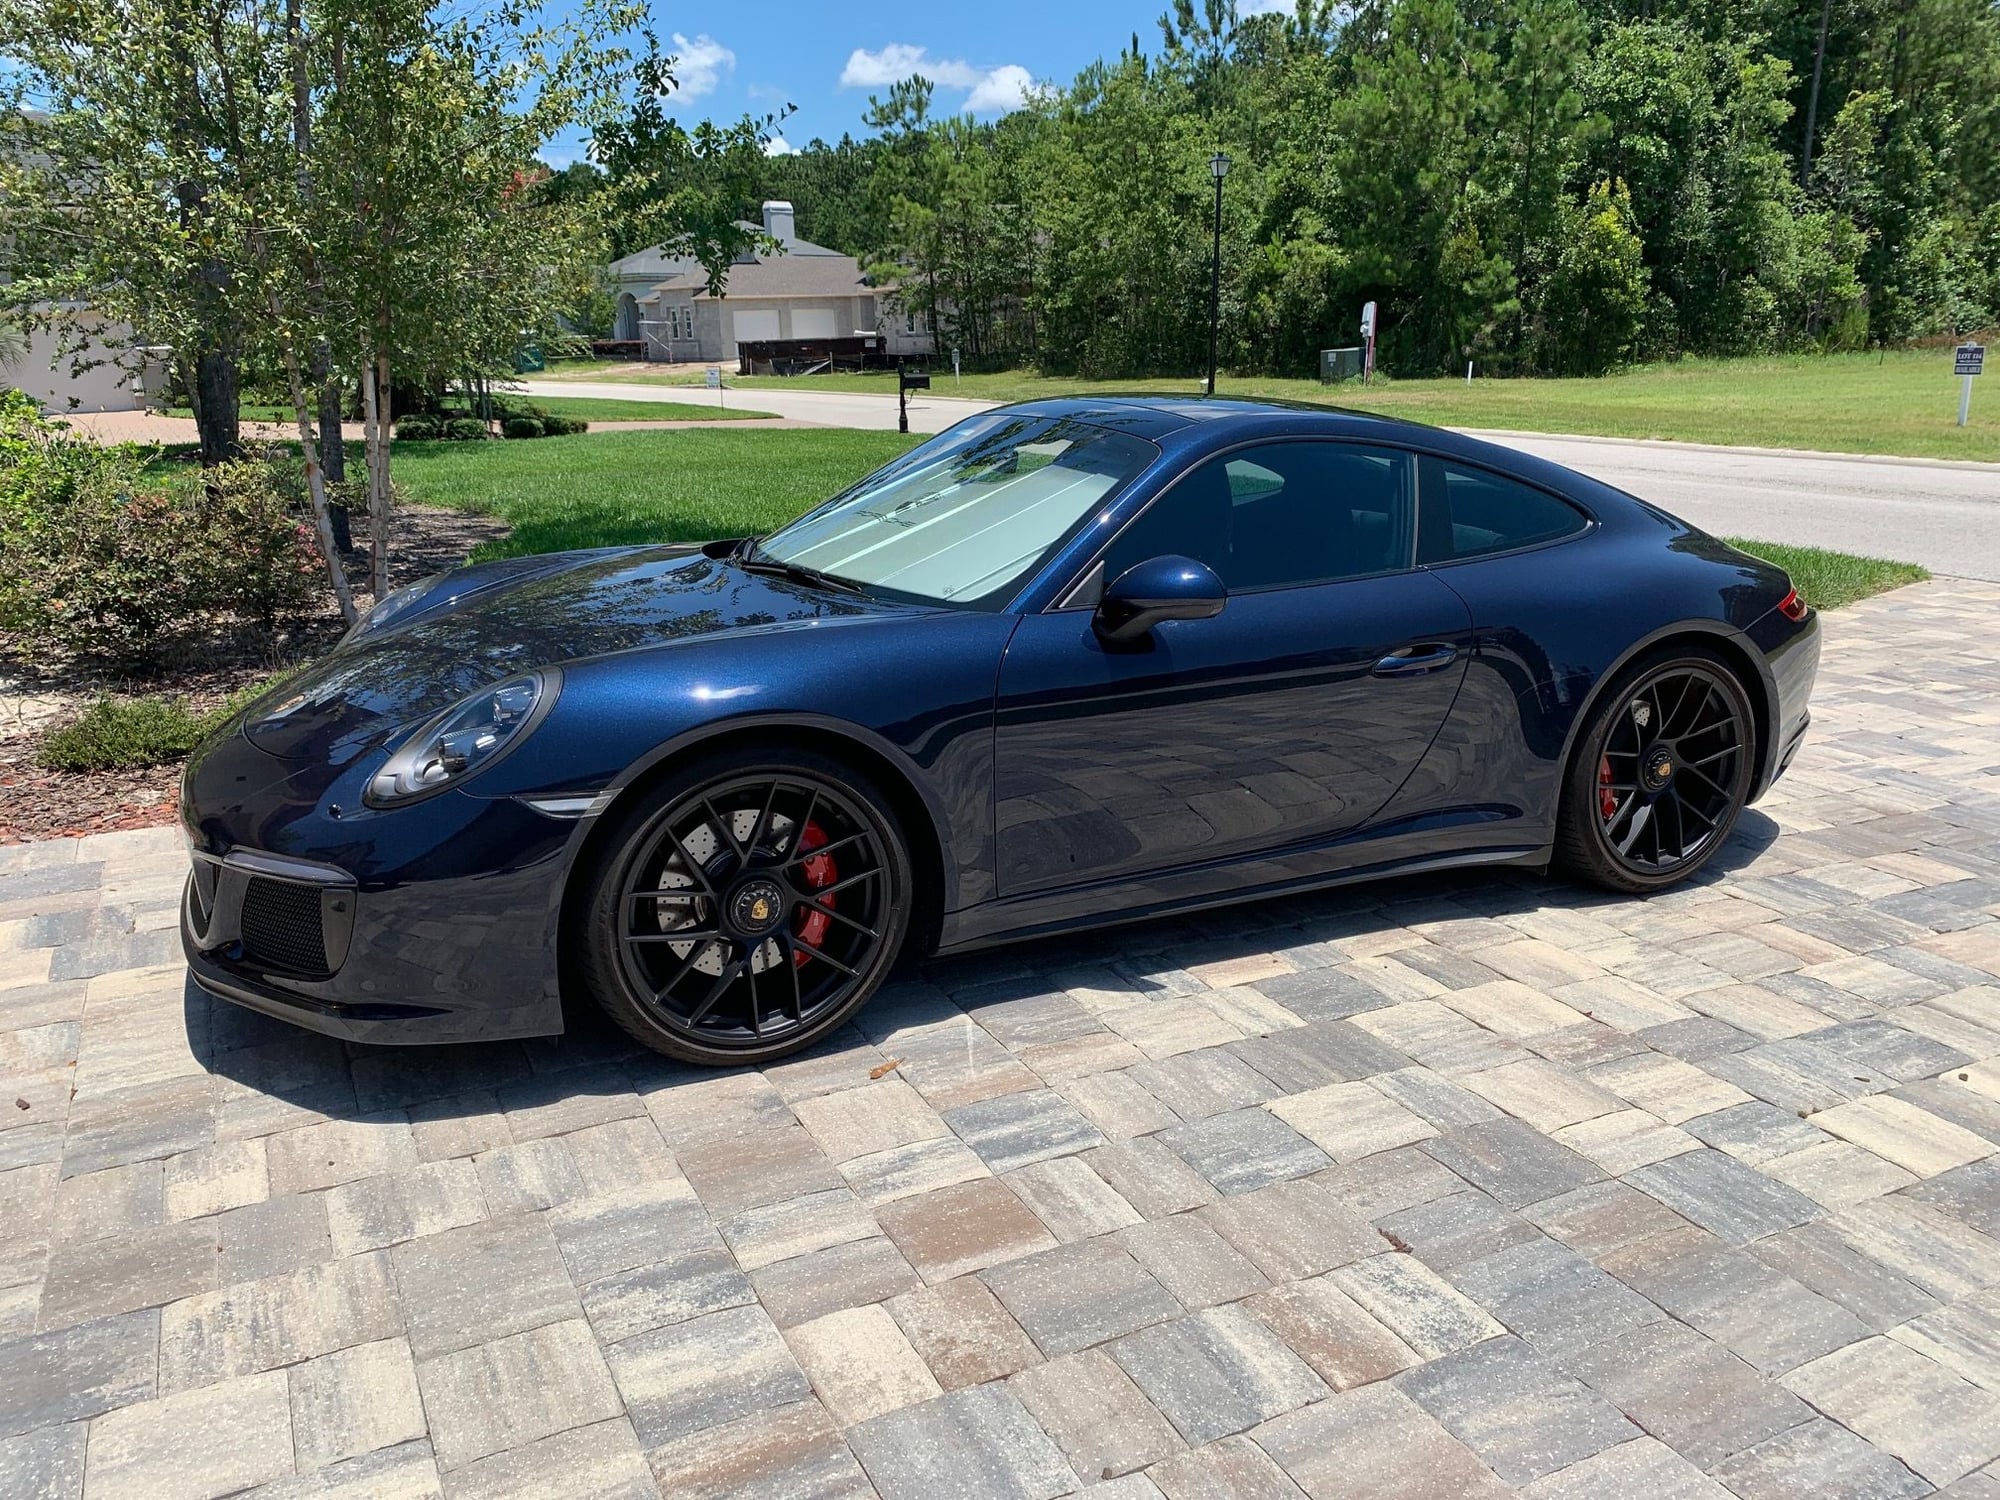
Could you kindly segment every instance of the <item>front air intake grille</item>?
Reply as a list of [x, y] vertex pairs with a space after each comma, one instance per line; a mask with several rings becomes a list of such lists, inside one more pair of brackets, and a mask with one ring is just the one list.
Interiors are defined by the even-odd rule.
[[330, 973], [325, 948], [322, 914], [322, 886], [257, 875], [247, 881], [241, 909], [241, 938], [245, 959], [299, 975], [323, 977]]

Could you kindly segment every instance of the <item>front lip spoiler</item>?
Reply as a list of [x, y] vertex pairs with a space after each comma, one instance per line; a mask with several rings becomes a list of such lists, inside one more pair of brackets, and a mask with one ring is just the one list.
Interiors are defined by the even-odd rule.
[[191, 876], [182, 900], [181, 935], [184, 955], [193, 983], [206, 994], [317, 1033], [347, 1041], [373, 1043], [397, 1040], [394, 1034], [402, 1024], [450, 1014], [440, 1007], [377, 1002], [354, 1004], [325, 1000], [225, 971], [199, 945], [193, 929], [194, 882]]

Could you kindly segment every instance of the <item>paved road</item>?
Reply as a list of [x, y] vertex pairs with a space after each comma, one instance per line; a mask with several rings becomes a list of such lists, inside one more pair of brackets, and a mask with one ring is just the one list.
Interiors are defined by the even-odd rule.
[[1776, 451], [1715, 448], [1684, 444], [1568, 438], [1495, 433], [1481, 435], [1573, 468], [1654, 502], [1711, 531], [1918, 562], [1938, 573], [2000, 581], [2000, 465], [1963, 466], [1917, 461], [1880, 461]]
[[[788, 391], [762, 387], [728, 391], [724, 398], [729, 405], [827, 426], [893, 430], [897, 424], [897, 403], [893, 398], [863, 393]], [[530, 396], [568, 396], [640, 401], [664, 401], [703, 404], [714, 404], [716, 393], [697, 387], [561, 380], [523, 382]], [[994, 402], [924, 397], [910, 402], [911, 431], [927, 434], [943, 431], [963, 418], [991, 408]]]
[[[1684, 444], [1483, 433], [1487, 437], [1577, 469], [1663, 506], [1710, 531], [1916, 561], [1941, 574], [2000, 581], [2000, 465], [1959, 466], [1913, 461], [1888, 462], [1767, 450], [1722, 449]], [[886, 428], [896, 425], [895, 402], [877, 395], [760, 389], [730, 393], [729, 400], [798, 420], [828, 425]], [[533, 393], [688, 401], [688, 389], [564, 381], [530, 383]], [[936, 432], [992, 403], [929, 397], [911, 403], [912, 431]]]
[[172, 928], [187, 857], [173, 828], [0, 848], [0, 1496], [490, 1497], [1001, 1496], [1587, 1497], [1994, 1496], [2000, 1489], [2000, 805], [1989, 745], [2000, 718], [2000, 586], [1930, 583], [1831, 614], [1813, 734], [1788, 777], [1744, 821], [1713, 879], [1650, 901], [1619, 901], [1517, 872], [1362, 887], [925, 966], [808, 1059], [714, 1075], [667, 1065], [595, 1025], [557, 1041], [436, 1049], [353, 1048], [208, 999], [187, 983]]

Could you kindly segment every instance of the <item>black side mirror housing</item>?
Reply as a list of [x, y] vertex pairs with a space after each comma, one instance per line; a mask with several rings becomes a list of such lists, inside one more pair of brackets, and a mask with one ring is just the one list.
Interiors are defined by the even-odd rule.
[[1106, 642], [1131, 642], [1144, 636], [1157, 625], [1168, 620], [1196, 620], [1212, 618], [1223, 610], [1227, 595], [1221, 580], [1207, 565], [1189, 557], [1166, 554], [1134, 565], [1105, 586], [1093, 617], [1093, 629]]

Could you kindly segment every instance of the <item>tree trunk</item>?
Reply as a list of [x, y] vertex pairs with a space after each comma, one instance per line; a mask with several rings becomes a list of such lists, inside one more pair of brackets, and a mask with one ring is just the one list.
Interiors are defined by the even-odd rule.
[[393, 417], [393, 405], [390, 355], [384, 350], [376, 355], [375, 376], [377, 415], [376, 455], [375, 470], [371, 473], [370, 504], [373, 585], [378, 598], [386, 594], [389, 586], [389, 537], [391, 498], [390, 475], [390, 446]]
[[[311, 383], [318, 393], [319, 465], [326, 482], [338, 486], [346, 478], [339, 385], [332, 377], [332, 353], [324, 332], [328, 323], [324, 272], [308, 238], [306, 265], [309, 305], [323, 333], [314, 341], [310, 363]], [[309, 61], [310, 43], [304, 28], [302, 0], [286, 0], [286, 29], [291, 62], [293, 101], [293, 138], [300, 203], [310, 216], [316, 199], [312, 152], [312, 110]], [[347, 507], [336, 495], [328, 495], [333, 540], [342, 557], [354, 550]]]
[[200, 444], [200, 461], [205, 468], [240, 457], [240, 394], [234, 352], [218, 338], [197, 351], [192, 395]]
[[364, 471], [368, 495], [371, 532], [371, 584], [373, 569], [372, 554], [375, 546], [373, 497], [376, 467], [375, 459], [379, 418], [378, 398], [374, 382], [374, 365], [372, 359], [364, 357], [359, 370], [359, 388], [361, 397], [364, 455]]
[[[197, 331], [193, 351], [190, 397], [196, 416], [202, 466], [209, 467], [240, 457], [240, 395], [236, 357], [235, 326], [225, 304], [225, 291], [229, 284], [229, 268], [216, 260], [194, 267], [189, 288]], [[204, 222], [206, 193], [201, 183], [187, 181], [177, 188], [182, 226], [193, 231]]]
[[[318, 393], [319, 466], [329, 487], [344, 484], [346, 478], [341, 383], [330, 374], [331, 355], [323, 342], [315, 348], [312, 374]], [[351, 553], [354, 548], [347, 505], [329, 488], [329, 505], [335, 542], [343, 555]]]
[[[287, 336], [283, 341], [284, 362], [289, 380], [298, 435], [306, 468], [309, 502], [318, 543], [328, 567], [330, 580], [344, 622], [351, 625], [357, 621], [358, 613], [336, 542], [318, 450], [308, 412], [306, 389], [295, 347]], [[275, 294], [272, 299], [274, 317], [280, 312]]]
[[378, 599], [387, 593], [388, 563], [389, 488], [388, 442], [392, 416], [388, 394], [389, 359], [386, 355], [365, 358], [360, 373], [364, 420], [364, 447], [371, 539], [371, 587]]
[[1811, 167], [1815, 138], [1820, 91], [1827, 44], [1832, 0], [1823, 0], [1816, 41], [1802, 148], [1800, 173], [1801, 187], [1809, 191], [1811, 186]]

